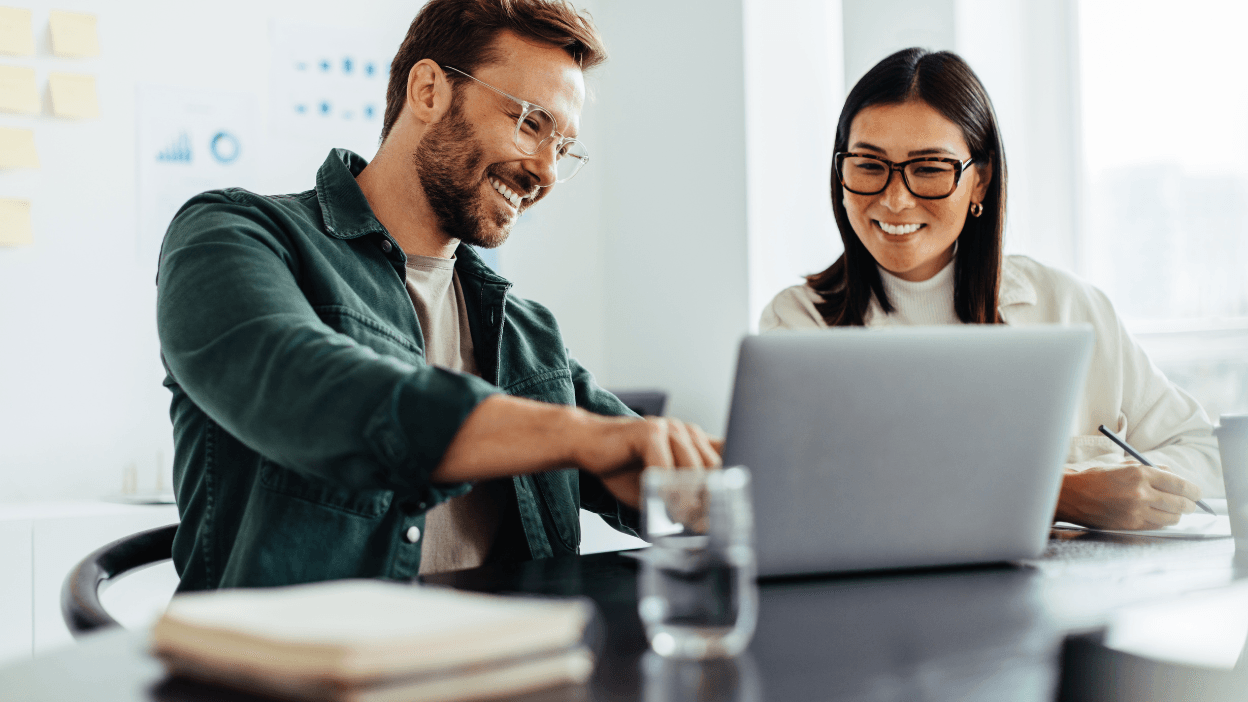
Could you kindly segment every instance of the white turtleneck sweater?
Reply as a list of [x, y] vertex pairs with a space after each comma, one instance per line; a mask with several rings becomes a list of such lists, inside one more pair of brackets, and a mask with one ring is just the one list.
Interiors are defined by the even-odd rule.
[[901, 326], [961, 324], [955, 311], [954, 302], [954, 266], [952, 258], [949, 263], [929, 280], [914, 282], [905, 280], [877, 266], [886, 295], [894, 310], [889, 316], [892, 323]]

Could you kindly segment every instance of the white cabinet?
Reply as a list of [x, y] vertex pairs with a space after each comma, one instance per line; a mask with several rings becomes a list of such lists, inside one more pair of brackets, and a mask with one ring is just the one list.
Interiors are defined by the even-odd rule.
[[[86, 555], [109, 542], [140, 531], [178, 522], [176, 507], [172, 505], [127, 505], [96, 501], [56, 502], [0, 506], [0, 557], [5, 565], [0, 570], [0, 664], [71, 643], [72, 639], [60, 613], [60, 591], [66, 575]], [[143, 576], [139, 592], [127, 592], [126, 601], [145, 598], [157, 602], [166, 601], [176, 583], [176, 574], [170, 579], [171, 568], [166, 564], [159, 577]], [[136, 607], [130, 605], [124, 608], [132, 612]]]
[[0, 606], [0, 662], [31, 655], [33, 638], [32, 617], [32, 526], [30, 521], [0, 521]]

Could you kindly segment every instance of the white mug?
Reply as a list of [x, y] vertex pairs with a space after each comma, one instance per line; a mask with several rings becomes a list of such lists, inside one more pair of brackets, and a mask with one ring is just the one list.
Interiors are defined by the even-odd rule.
[[1230, 525], [1236, 542], [1237, 560], [1248, 562], [1248, 414], [1237, 414], [1220, 416], [1220, 426], [1215, 429], [1218, 439]]

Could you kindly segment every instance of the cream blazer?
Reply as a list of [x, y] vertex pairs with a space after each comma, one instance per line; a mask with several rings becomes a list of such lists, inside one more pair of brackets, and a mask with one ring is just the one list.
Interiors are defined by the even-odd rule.
[[[1205, 497], [1224, 496], [1218, 448], [1208, 416], [1196, 400], [1166, 379], [1125, 329], [1106, 296], [1096, 288], [1070, 274], [1020, 255], [1004, 258], [998, 309], [1003, 320], [1009, 325], [1091, 323], [1095, 332], [1094, 351], [1072, 433], [1066, 467], [1080, 471], [1093, 466], [1119, 463], [1126, 459], [1123, 451], [1096, 430], [1101, 423], [1114, 429], [1156, 465], [1163, 466], [1200, 486]], [[813, 305], [821, 299], [809, 286], [797, 285], [781, 291], [763, 311], [760, 321], [760, 332], [789, 329], [819, 329], [828, 327]], [[895, 325], [873, 297], [864, 319], [867, 327], [877, 328]]]

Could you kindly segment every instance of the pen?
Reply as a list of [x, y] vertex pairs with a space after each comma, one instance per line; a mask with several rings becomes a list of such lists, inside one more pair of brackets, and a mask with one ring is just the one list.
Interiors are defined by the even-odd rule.
[[[1099, 431], [1109, 438], [1141, 463], [1147, 466], [1152, 466], [1154, 465], [1138, 451], [1117, 435], [1102, 424], [1098, 427]], [[1217, 515], [1203, 500], [1195, 500], [1196, 505], [1206, 512], [1211, 515]]]

